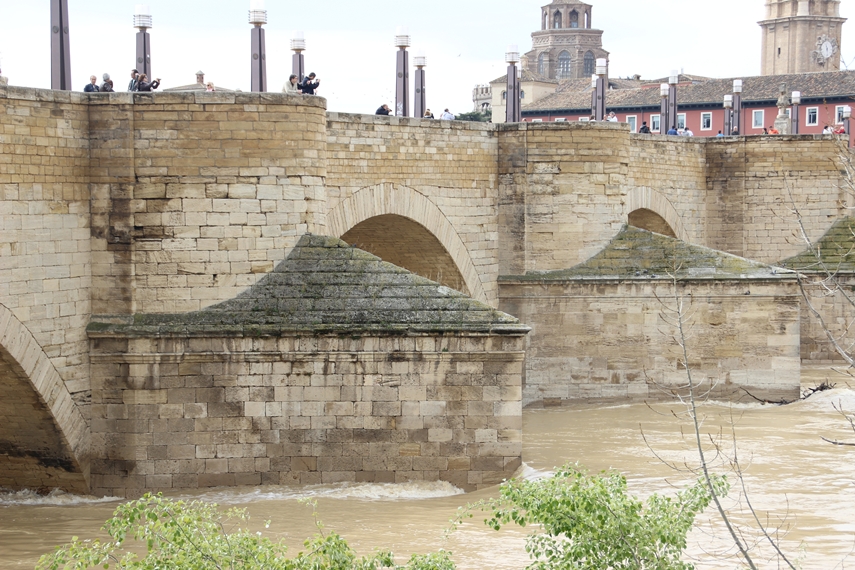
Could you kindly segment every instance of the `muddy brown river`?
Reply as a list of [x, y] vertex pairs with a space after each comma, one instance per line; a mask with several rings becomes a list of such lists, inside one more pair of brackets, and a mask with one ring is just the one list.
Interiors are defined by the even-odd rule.
[[[787, 407], [707, 402], [702, 408], [705, 432], [731, 455], [734, 432], [749, 501], [780, 540], [784, 551], [804, 569], [855, 568], [855, 448], [824, 443], [821, 437], [855, 442], [855, 434], [833, 407], [833, 402], [855, 412], [855, 384], [847, 385], [832, 375], [839, 387]], [[185, 498], [200, 497], [227, 506], [244, 506], [252, 516], [252, 525], [263, 531], [263, 520], [272, 521], [268, 535], [283, 537], [295, 552], [314, 531], [312, 511], [299, 499], [312, 496], [326, 528], [344, 536], [362, 554], [381, 547], [391, 548], [402, 561], [412, 553], [443, 549], [451, 550], [459, 569], [520, 569], [530, 562], [523, 548], [527, 529], [489, 530], [477, 516], [446, 537], [446, 528], [460, 505], [496, 494], [496, 488], [466, 495], [446, 484], [370, 485], [219, 489], [202, 493], [170, 495]], [[578, 462], [593, 471], [615, 468], [626, 475], [632, 492], [642, 496], [655, 492], [670, 493], [694, 479], [683, 467], [698, 465], [687, 422], [673, 416], [684, 409], [676, 403], [589, 406], [524, 411], [524, 468], [520, 476], [542, 477], [564, 462]], [[39, 556], [75, 535], [94, 538], [118, 502], [56, 493], [44, 498], [28, 492], [0, 493], [0, 568], [32, 568]], [[710, 509], [699, 518], [685, 558], [700, 568], [736, 568], [740, 567], [721, 524]], [[749, 520], [745, 498], [735, 484], [726, 502], [735, 519], [743, 525]], [[753, 551], [760, 568], [778, 568], [762, 540]], [[805, 386], [831, 373], [817, 369], [804, 371]], [[729, 468], [721, 458], [714, 469], [722, 473]], [[754, 542], [758, 533], [746, 529], [747, 540]]]

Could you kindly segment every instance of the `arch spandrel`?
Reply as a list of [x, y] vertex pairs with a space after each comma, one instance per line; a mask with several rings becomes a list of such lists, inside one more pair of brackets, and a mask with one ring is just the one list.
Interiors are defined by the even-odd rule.
[[657, 216], [672, 232], [662, 231], [646, 227], [641, 228], [679, 239], [686, 242], [691, 242], [679, 213], [670, 201], [662, 194], [650, 188], [634, 188], [627, 193], [624, 214], [628, 223], [630, 223], [630, 214], [637, 213], [643, 215], [645, 210], [655, 215], [647, 218], [647, 222], [658, 222]]
[[[361, 223], [380, 216], [394, 215], [406, 218], [424, 227], [438, 242], [449, 256], [457, 270], [469, 296], [479, 301], [490, 304], [481, 279], [465, 245], [451, 223], [437, 206], [422, 194], [408, 187], [387, 183], [359, 189], [327, 213], [328, 232], [332, 236], [340, 238]], [[432, 278], [429, 274], [424, 277]]]
[[61, 488], [68, 491], [84, 493], [88, 491], [89, 465], [89, 428], [83, 416], [54, 366], [30, 332], [7, 307], [0, 305], [0, 415], [4, 420], [0, 425], [0, 485], [15, 488]]

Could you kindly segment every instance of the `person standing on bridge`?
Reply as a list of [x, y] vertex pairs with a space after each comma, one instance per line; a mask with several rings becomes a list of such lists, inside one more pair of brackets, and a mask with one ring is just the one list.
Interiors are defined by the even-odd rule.
[[285, 93], [296, 94], [301, 94], [300, 88], [299, 79], [296, 74], [291, 74], [282, 91]]
[[97, 84], [97, 77], [93, 74], [90, 78], [90, 83], [85, 86], [83, 91], [88, 93], [95, 92], [99, 92], [99, 88]]
[[313, 95], [315, 94], [315, 90], [319, 88], [320, 80], [316, 78], [316, 74], [313, 72], [306, 77], [304, 79], [300, 87], [303, 94]]
[[131, 80], [128, 86], [128, 91], [133, 92], [138, 90], [139, 80], [139, 75], [138, 70], [132, 69], [130, 74]]
[[673, 126], [667, 131], [667, 135], [679, 136], [679, 134], [675, 126]]

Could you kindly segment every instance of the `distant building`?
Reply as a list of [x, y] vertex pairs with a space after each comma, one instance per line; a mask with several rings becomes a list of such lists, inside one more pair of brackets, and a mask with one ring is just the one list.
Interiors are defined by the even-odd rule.
[[474, 112], [483, 112], [492, 109], [492, 94], [490, 85], [477, 85], [473, 90], [473, 94]]
[[[843, 123], [843, 107], [855, 105], [855, 71], [748, 77], [743, 78], [742, 135], [757, 135], [773, 124], [778, 112], [776, 104], [782, 84], [789, 91], [800, 91], [802, 95], [799, 126], [799, 134], [820, 134], [826, 125], [834, 127]], [[698, 136], [715, 136], [724, 126], [723, 96], [732, 93], [733, 79], [713, 79], [680, 74], [677, 89], [678, 107], [677, 128], [688, 127]], [[606, 109], [616, 113], [619, 121], [629, 123], [632, 132], [637, 132], [644, 121], [654, 133], [665, 133], [669, 126], [660, 124], [660, 83], [667, 82], [667, 77], [650, 81], [610, 80], [610, 88], [607, 92]], [[524, 122], [571, 121], [588, 121], [591, 111], [591, 81], [576, 80], [561, 83], [555, 92], [523, 107], [522, 118]]]
[[[196, 82], [191, 84], [164, 89], [163, 91], [176, 92], [184, 92], [207, 91], [207, 89], [204, 72], [200, 70], [196, 72]], [[215, 91], [231, 92], [234, 90], [215, 85], [214, 86]]]
[[609, 53], [602, 48], [603, 31], [592, 28], [592, 6], [584, 3], [565, 0], [553, 0], [550, 4], [541, 8], [541, 30], [532, 34], [532, 50], [523, 55], [521, 63], [522, 69], [548, 79], [558, 80], [588, 78], [595, 72], [596, 58], [608, 58]]
[[[759, 134], [774, 123], [781, 84], [789, 91], [799, 91], [803, 94], [799, 133], [821, 133], [825, 125], [833, 126], [842, 123], [842, 106], [855, 104], [855, 72], [840, 71], [840, 43], [844, 18], [840, 17], [840, 0], [766, 0], [766, 18], [759, 23], [763, 33], [762, 76], [744, 78], [742, 134]], [[602, 31], [591, 28], [591, 5], [563, 0], [554, 1], [541, 9], [541, 30], [532, 34], [533, 49], [524, 55], [521, 62], [522, 121], [565, 121], [588, 120], [591, 115], [591, 78], [598, 58], [608, 58], [609, 53], [602, 49]], [[723, 95], [731, 93], [732, 79], [717, 79], [681, 74], [678, 89], [678, 126], [685, 124], [697, 135], [715, 135], [724, 128]], [[606, 99], [607, 110], [616, 112], [621, 121], [628, 122], [635, 133], [645, 121], [653, 132], [659, 132], [660, 84], [668, 78], [644, 81], [637, 75], [627, 79], [609, 78]], [[507, 76], [490, 81], [494, 122], [504, 122]], [[473, 99], [477, 105], [488, 97], [482, 88], [476, 88]]]
[[840, 67], [840, 48], [842, 33], [842, 25], [847, 19], [840, 17], [840, 0], [766, 0], [766, 18], [758, 23], [763, 29], [761, 75], [775, 75], [799, 73], [839, 71]]
[[[524, 69], [521, 71], [520, 90], [521, 101], [523, 106], [535, 102], [556, 92], [559, 82], [549, 79]], [[507, 94], [507, 75], [496, 79], [490, 83], [492, 118], [493, 123], [505, 123]], [[586, 81], [590, 84], [590, 79]]]

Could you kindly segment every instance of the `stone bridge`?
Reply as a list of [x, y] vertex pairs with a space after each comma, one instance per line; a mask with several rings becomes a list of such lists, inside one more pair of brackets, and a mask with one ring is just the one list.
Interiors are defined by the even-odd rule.
[[[680, 138], [630, 135], [627, 125], [566, 123], [497, 125], [327, 113], [323, 98], [241, 93], [81, 94], [0, 86], [0, 415], [0, 484], [133, 494], [141, 489], [260, 482], [352, 480], [371, 470], [376, 480], [441, 477], [455, 465], [470, 476], [452, 480], [468, 489], [491, 483], [514, 468], [521, 422], [504, 420], [514, 403], [648, 395], [637, 371], [652, 365], [676, 368], [668, 351], [642, 354], [633, 364], [619, 356], [621, 341], [610, 338], [617, 354], [567, 354], [543, 335], [593, 334], [589, 325], [572, 334], [569, 321], [554, 329], [539, 320], [540, 311], [567, 310], [522, 299], [571, 297], [575, 277], [555, 277], [620, 243], [627, 224], [706, 248], [772, 265], [805, 249], [793, 238], [792, 202], [799, 205], [809, 237], [820, 238], [851, 203], [843, 190], [832, 137]], [[252, 439], [263, 417], [271, 431], [270, 395], [219, 391], [220, 402], [201, 402], [201, 391], [174, 401], [151, 367], [160, 362], [176, 367], [172, 376], [201, 390], [222, 372], [205, 376], [203, 357], [184, 358], [182, 354], [256, 350], [221, 339], [216, 346], [117, 341], [104, 331], [142, 316], [193, 314], [239, 297], [274, 272], [306, 234], [335, 238], [482, 303], [479, 307], [509, 312], [534, 328], [523, 345], [494, 340], [431, 341], [430, 357], [440, 364], [450, 346], [461, 355], [458, 368], [474, 375], [469, 386], [482, 386], [484, 370], [496, 370], [491, 389], [452, 390], [433, 401], [420, 388], [407, 400], [398, 389], [375, 429], [371, 436], [389, 441], [413, 408], [426, 435], [421, 447], [395, 448], [400, 457], [430, 453], [442, 460], [367, 468], [343, 460], [326, 470], [303, 458], [329, 455], [329, 449], [291, 449], [288, 465], [270, 468], [271, 459], [254, 446], [286, 444]], [[758, 329], [763, 348], [704, 363], [712, 376], [731, 366], [756, 372], [771, 393], [798, 390], [799, 342], [816, 333], [800, 323], [793, 282], [763, 277], [763, 296], [794, 309], [776, 316], [777, 329]], [[234, 441], [218, 441], [215, 421], [203, 441], [185, 434], [180, 445], [157, 444], [153, 421], [167, 434], [197, 432], [210, 403], [227, 403], [233, 397]], [[727, 273], [728, 287], [705, 290], [711, 300], [743, 294], [745, 274]], [[321, 411], [304, 422], [318, 445], [331, 443], [330, 423], [312, 419], [334, 413]], [[350, 354], [396, 350], [388, 339], [340, 350]], [[620, 292], [622, 310], [632, 314], [637, 289]], [[328, 384], [329, 364], [300, 364]], [[645, 330], [651, 320], [640, 316], [637, 325], [622, 321], [619, 330]], [[469, 431], [466, 409], [490, 419]], [[622, 288], [631, 275], [604, 272], [608, 282]], [[593, 310], [601, 328], [618, 305]], [[740, 318], [770, 309], [739, 304]], [[586, 283], [585, 300], [604, 294], [602, 287]], [[473, 355], [485, 350], [498, 360], [488, 366]], [[206, 469], [235, 476], [198, 479]], [[412, 343], [401, 349], [412, 358], [423, 349]], [[313, 476], [292, 477], [298, 464]], [[657, 242], [633, 251], [673, 247]], [[441, 334], [470, 338], [459, 328]], [[500, 334], [485, 323], [485, 339]], [[549, 285], [530, 277], [551, 274]], [[641, 343], [659, 344], [647, 331]], [[728, 330], [738, 335], [748, 319]], [[753, 279], [766, 270], [752, 264]]]

